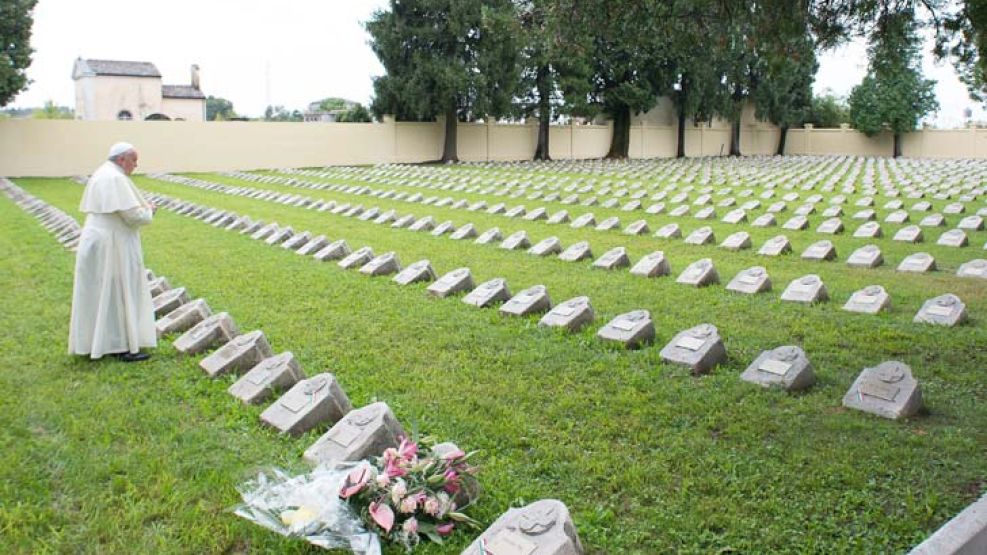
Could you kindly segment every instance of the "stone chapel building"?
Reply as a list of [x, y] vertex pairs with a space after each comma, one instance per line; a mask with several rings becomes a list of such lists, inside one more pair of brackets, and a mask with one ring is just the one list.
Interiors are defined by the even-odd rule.
[[200, 90], [198, 65], [191, 65], [191, 83], [187, 85], [164, 85], [159, 71], [151, 62], [144, 62], [83, 59], [79, 57], [75, 62], [72, 77], [75, 82], [76, 120], [167, 120], [206, 121], [206, 97]]

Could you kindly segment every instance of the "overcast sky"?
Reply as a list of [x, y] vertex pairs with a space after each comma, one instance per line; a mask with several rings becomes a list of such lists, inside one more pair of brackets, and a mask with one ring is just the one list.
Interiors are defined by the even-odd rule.
[[[188, 84], [191, 63], [200, 65], [203, 93], [230, 99], [239, 114], [258, 117], [270, 103], [300, 110], [310, 102], [332, 95], [368, 104], [372, 93], [371, 77], [384, 71], [371, 51], [362, 25], [374, 11], [387, 5], [386, 0], [327, 1], [323, 0], [170, 0], [165, 2], [145, 0], [40, 0], [35, 9], [32, 45], [36, 51], [28, 74], [34, 83], [11, 103], [12, 107], [38, 107], [48, 100], [74, 108], [74, 87], [70, 72], [76, 57], [154, 62], [167, 84]], [[815, 91], [829, 90], [845, 96], [866, 72], [866, 51], [859, 42], [822, 55]], [[942, 109], [933, 121], [940, 127], [961, 126], [965, 107], [973, 108], [975, 118], [987, 119], [983, 107], [971, 101], [950, 66], [934, 66], [928, 56], [924, 67], [928, 77], [938, 79], [937, 92]]]

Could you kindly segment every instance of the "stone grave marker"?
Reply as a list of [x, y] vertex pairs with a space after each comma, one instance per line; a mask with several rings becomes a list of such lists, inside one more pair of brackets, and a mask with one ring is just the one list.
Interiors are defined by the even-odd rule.
[[679, 205], [669, 211], [669, 215], [676, 217], [680, 217], [684, 216], [688, 214], [690, 209], [688, 205]]
[[703, 245], [715, 243], [715, 236], [713, 230], [708, 226], [704, 226], [695, 230], [686, 237], [684, 241], [686, 244], [697, 245]]
[[645, 213], [653, 215], [661, 214], [665, 209], [666, 205], [662, 202], [658, 202], [653, 204], [652, 204], [645, 209]]
[[813, 214], [817, 211], [814, 204], [804, 204], [795, 209], [794, 214], [797, 216], [805, 217]]
[[488, 527], [461, 555], [583, 555], [584, 551], [568, 509], [561, 501], [550, 499], [542, 499], [519, 509], [511, 508]]
[[503, 215], [508, 218], [515, 218], [524, 216], [526, 212], [524, 205], [519, 205], [508, 210]]
[[624, 229], [624, 233], [628, 235], [642, 235], [647, 234], [651, 231], [646, 221], [641, 219], [635, 221], [630, 224]]
[[395, 274], [401, 271], [400, 261], [395, 252], [391, 251], [375, 257], [359, 268], [359, 272], [372, 277]]
[[329, 239], [324, 235], [320, 235], [311, 239], [297, 250], [296, 253], [300, 255], [307, 256], [315, 254], [329, 244]]
[[644, 256], [630, 269], [630, 274], [650, 278], [659, 277], [671, 274], [671, 267], [663, 251], [655, 251]]
[[872, 209], [867, 209], [858, 211], [853, 214], [852, 219], [856, 220], [867, 221], [871, 221], [876, 219], [876, 212]]
[[751, 248], [752, 243], [751, 242], [750, 236], [747, 232], [739, 231], [741, 232], [736, 232], [728, 236], [720, 245], [720, 247], [728, 250], [737, 251]]
[[630, 265], [630, 260], [624, 247], [615, 247], [609, 250], [592, 263], [592, 267], [608, 270], [612, 270], [626, 267]]
[[916, 252], [904, 258], [897, 268], [898, 271], [923, 273], [935, 270], [936, 266], [934, 257], [928, 253], [922, 252]]
[[507, 286], [506, 280], [502, 278], [494, 278], [481, 284], [464, 296], [462, 302], [481, 308], [489, 307], [495, 303], [508, 301], [512, 296]]
[[415, 221], [407, 228], [411, 231], [415, 231], [417, 232], [424, 231], [430, 231], [434, 229], [435, 225], [435, 219], [431, 216], [425, 216]]
[[394, 220], [390, 225], [391, 228], [401, 229], [409, 226], [416, 220], [414, 214], [407, 214]]
[[814, 371], [804, 351], [796, 346], [783, 346], [775, 349], [762, 352], [742, 374], [741, 379], [747, 382], [753, 383], [766, 387], [779, 387], [787, 391], [796, 391], [806, 389], [815, 383]]
[[530, 243], [527, 234], [524, 230], [520, 230], [507, 237], [499, 246], [499, 248], [507, 250], [518, 250], [530, 248]]
[[469, 205], [465, 210], [473, 212], [486, 209], [487, 205], [485, 201], [480, 200]]
[[581, 241], [571, 245], [562, 252], [559, 256], [560, 260], [568, 262], [574, 262], [586, 259], [591, 259], [593, 255], [589, 243], [586, 241]]
[[160, 317], [173, 311], [186, 303], [190, 300], [185, 287], [180, 287], [168, 290], [152, 298], [152, 306], [156, 317]]
[[347, 255], [338, 262], [338, 266], [344, 269], [348, 269], [359, 268], [369, 262], [375, 256], [372, 250], [369, 246], [365, 246]]
[[568, 223], [570, 220], [569, 215], [567, 211], [563, 209], [556, 212], [550, 216], [547, 220], [547, 224], [557, 224]]
[[512, 297], [501, 306], [499, 310], [501, 314], [515, 316], [525, 316], [545, 312], [551, 309], [551, 300], [544, 285], [536, 285], [521, 291]]
[[291, 238], [294, 234], [293, 229], [289, 226], [281, 228], [272, 233], [264, 240], [265, 244], [272, 246], [278, 245]]
[[381, 211], [378, 207], [374, 206], [364, 211], [358, 216], [358, 220], [363, 221], [371, 221], [375, 219], [381, 215]]
[[947, 204], [943, 209], [943, 213], [953, 215], [964, 213], [966, 209], [965, 205], [959, 202]]
[[784, 301], [797, 302], [809, 304], [828, 300], [828, 292], [823, 282], [819, 276], [814, 274], [809, 274], [791, 281], [780, 298]]
[[311, 240], [311, 234], [308, 230], [302, 233], [294, 235], [288, 239], [281, 243], [281, 247], [293, 251], [297, 251]]
[[921, 219], [918, 225], [921, 227], [941, 227], [945, 226], [945, 220], [942, 215], [937, 213], [933, 213], [928, 215]]
[[166, 277], [160, 276], [148, 282], [148, 287], [152, 298], [156, 297], [169, 290], [172, 289]]
[[543, 220], [547, 219], [547, 211], [545, 207], [538, 207], [523, 215], [523, 219], [530, 221], [534, 221]]
[[959, 265], [956, 275], [962, 277], [973, 277], [987, 279], [987, 260], [983, 259], [975, 259]]
[[965, 247], [969, 245], [969, 241], [966, 233], [960, 229], [952, 229], [941, 234], [937, 241], [937, 245], [952, 247]]
[[396, 210], [391, 209], [382, 213], [373, 220], [373, 223], [380, 225], [389, 224], [393, 223], [396, 218]]
[[712, 260], [708, 258], [703, 258], [692, 263], [680, 274], [676, 281], [678, 283], [689, 285], [696, 287], [702, 287], [717, 283], [719, 283], [719, 277]]
[[401, 285], [406, 285], [417, 282], [433, 281], [436, 275], [428, 259], [423, 259], [412, 264], [402, 270], [394, 276], [393, 281]]
[[173, 346], [180, 353], [186, 355], [195, 355], [214, 346], [224, 344], [233, 339], [239, 332], [235, 323], [227, 312], [221, 312], [209, 316], [196, 324], [174, 341]]
[[528, 253], [537, 256], [546, 256], [560, 253], [562, 249], [561, 241], [555, 236], [551, 236], [537, 243], [528, 250]]
[[769, 213], [768, 214], [764, 214], [756, 218], [751, 224], [752, 226], [757, 227], [772, 227], [777, 225], [775, 217]]
[[964, 303], [956, 295], [950, 294], [945, 294], [926, 301], [912, 320], [916, 323], [926, 323], [952, 327], [961, 324], [966, 320], [967, 316]]
[[772, 285], [768, 274], [765, 268], [761, 266], [753, 266], [738, 273], [729, 283], [726, 287], [727, 290], [745, 294], [755, 294], [771, 290]]
[[837, 218], [841, 217], [844, 213], [843, 208], [839, 206], [831, 206], [822, 211], [822, 216], [826, 218]]
[[660, 352], [662, 360], [670, 363], [688, 367], [693, 374], [704, 374], [709, 372], [712, 368], [726, 360], [726, 350], [715, 326], [703, 323], [681, 332], [674, 337]]
[[910, 218], [908, 212], [903, 210], [897, 210], [891, 213], [884, 219], [885, 223], [900, 224], [908, 222]]
[[467, 292], [473, 290], [474, 286], [474, 282], [469, 268], [464, 267], [456, 269], [445, 274], [437, 281], [430, 285], [426, 290], [430, 295], [442, 298], [462, 292]]
[[274, 354], [263, 332], [258, 329], [247, 334], [239, 335], [205, 358], [200, 362], [200, 366], [210, 378], [214, 378], [231, 372], [237, 374], [254, 366], [262, 360]]
[[[767, 213], [772, 214], [776, 214], [787, 210], [787, 202], [775, 202], [770, 205], [766, 210]], [[757, 209], [756, 205], [755, 207], [750, 209]]]
[[640, 200], [635, 199], [629, 201], [621, 206], [619, 210], [626, 212], [631, 212], [640, 209], [642, 204]]
[[454, 223], [450, 220], [446, 220], [436, 226], [430, 233], [433, 236], [441, 236], [455, 231]]
[[833, 234], [838, 234], [843, 232], [844, 228], [842, 221], [838, 218], [833, 218], [823, 221], [816, 230], [818, 233]]
[[454, 231], [450, 236], [451, 239], [456, 240], [460, 240], [471, 239], [477, 237], [477, 233], [475, 227], [472, 223], [468, 223]]
[[890, 308], [890, 298], [884, 288], [879, 285], [870, 285], [853, 293], [850, 298], [843, 306], [843, 310], [870, 314], [874, 314]]
[[670, 223], [663, 226], [656, 231], [654, 235], [655, 237], [667, 239], [681, 238], [682, 236], [681, 230], [678, 224], [674, 223]]
[[406, 434], [386, 403], [378, 402], [347, 412], [331, 429], [304, 451], [303, 460], [313, 465], [338, 461], [355, 461], [378, 455], [389, 448], [397, 447]]
[[594, 317], [594, 313], [590, 303], [589, 297], [583, 296], [578, 296], [557, 305], [549, 310], [539, 321], [539, 326], [559, 327], [563, 327], [570, 331], [574, 332], [578, 331], [587, 324], [593, 321]]
[[724, 223], [737, 224], [747, 221], [747, 215], [745, 209], [740, 208], [729, 211], [722, 220]]
[[984, 229], [984, 222], [983, 217], [976, 215], [972, 215], [964, 218], [957, 224], [957, 229], [972, 231], [980, 231]]
[[212, 311], [204, 299], [199, 298], [185, 303], [157, 320], [155, 324], [156, 333], [159, 338], [167, 334], [187, 331], [195, 325], [212, 315]]
[[910, 367], [900, 361], [885, 361], [873, 368], [865, 368], [857, 378], [843, 398], [842, 402], [843, 406], [891, 419], [897, 419], [915, 415], [922, 407], [922, 396], [918, 382], [912, 375]]
[[860, 238], [877, 238], [882, 237], [882, 232], [880, 224], [875, 221], [870, 221], [863, 224], [856, 229], [853, 234], [853, 237]]
[[714, 207], [710, 206], [706, 206], [695, 213], [694, 216], [697, 219], [703, 220], [714, 219], [716, 218], [716, 213]]
[[307, 379], [300, 380], [278, 399], [264, 410], [260, 417], [262, 422], [285, 433], [297, 436], [326, 423], [336, 423], [352, 410], [352, 404], [332, 373], [322, 373]]
[[636, 310], [619, 315], [598, 330], [597, 335], [601, 339], [620, 343], [626, 348], [633, 349], [654, 341], [655, 335], [655, 327], [647, 310]]
[[894, 235], [893, 240], [895, 241], [913, 243], [919, 243], [924, 241], [923, 230], [919, 227], [914, 225], [910, 225], [902, 228]]
[[829, 240], [823, 240], [812, 244], [802, 253], [801, 258], [807, 260], [829, 261], [835, 259], [837, 255], [834, 245]]
[[782, 228], [790, 230], [804, 230], [808, 228], [808, 221], [805, 216], [793, 216], [782, 225]]
[[883, 265], [884, 261], [880, 248], [876, 245], [871, 244], [859, 248], [854, 251], [847, 260], [847, 265], [852, 267], [869, 268], [874, 268]]
[[477, 244], [489, 244], [501, 241], [503, 237], [498, 227], [495, 227], [487, 230], [478, 236], [474, 243]]
[[351, 253], [350, 249], [345, 240], [340, 239], [327, 245], [318, 251], [313, 257], [317, 260], [321, 261], [336, 260], [342, 259]]
[[506, 211], [504, 203], [497, 203], [490, 206], [486, 209], [486, 214], [500, 214]]
[[599, 231], [607, 231], [621, 228], [620, 227], [620, 222], [619, 217], [613, 216], [607, 218], [596, 225], [595, 229]]
[[247, 404], [256, 404], [265, 400], [273, 393], [290, 388], [300, 380], [304, 379], [304, 375], [298, 363], [291, 352], [286, 352], [263, 359], [242, 376], [228, 389], [228, 393]]

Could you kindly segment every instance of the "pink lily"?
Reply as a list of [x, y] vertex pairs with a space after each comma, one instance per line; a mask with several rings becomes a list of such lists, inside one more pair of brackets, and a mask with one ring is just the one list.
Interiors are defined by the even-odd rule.
[[384, 472], [388, 477], [394, 478], [403, 476], [407, 474], [407, 470], [401, 467], [396, 460], [389, 460], [386, 464]]
[[366, 484], [369, 478], [368, 467], [362, 466], [353, 470], [347, 477], [339, 494], [341, 498], [346, 499], [360, 492]]
[[455, 526], [454, 522], [450, 522], [442, 524], [436, 526], [437, 533], [441, 536], [449, 536], [452, 532]]
[[448, 452], [442, 456], [443, 459], [449, 461], [458, 459], [466, 456], [466, 453], [460, 449], [456, 449], [455, 451]]
[[387, 532], [389, 532], [393, 526], [395, 518], [394, 512], [389, 505], [372, 502], [369, 507], [369, 512], [374, 521]]
[[455, 471], [450, 469], [445, 472], [444, 478], [446, 482], [444, 486], [445, 491], [454, 494], [459, 491], [459, 476]]
[[419, 529], [417, 520], [415, 517], [411, 517], [403, 522], [402, 528], [406, 533], [411, 534], [417, 534]]
[[406, 438], [402, 438], [397, 451], [398, 456], [409, 461], [414, 458], [417, 454], [418, 447], [416, 443], [410, 441]]

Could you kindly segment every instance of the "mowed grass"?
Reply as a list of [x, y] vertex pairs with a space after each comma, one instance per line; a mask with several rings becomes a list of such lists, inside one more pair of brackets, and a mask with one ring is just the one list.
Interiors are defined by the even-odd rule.
[[[848, 268], [842, 263], [804, 263], [792, 255], [778, 260], [660, 241], [395, 202], [404, 211], [509, 231], [526, 228], [534, 241], [555, 234], [566, 244], [588, 238], [597, 254], [621, 244], [636, 258], [655, 249], [667, 250], [675, 274], [695, 259], [712, 256], [724, 283], [743, 267], [766, 265], [776, 286], [773, 293], [751, 297], [732, 294], [719, 286], [696, 291], [663, 277], [654, 281], [452, 240], [140, 178], [143, 188], [350, 241], [351, 246], [397, 251], [404, 265], [427, 257], [439, 273], [469, 265], [477, 281], [505, 276], [513, 291], [543, 282], [556, 303], [581, 293], [591, 297], [599, 325], [618, 313], [638, 308], [650, 309], [658, 331], [656, 345], [628, 353], [595, 340], [595, 326], [573, 336], [536, 327], [537, 318], [511, 319], [449, 299], [429, 299], [422, 284], [405, 287], [319, 262], [163, 210], [143, 233], [146, 262], [154, 271], [234, 316], [242, 330], [263, 329], [276, 351], [292, 350], [308, 374], [332, 370], [356, 406], [386, 400], [403, 424], [482, 452], [484, 496], [473, 514], [487, 524], [508, 507], [550, 496], [568, 504], [588, 551], [614, 553], [902, 552], [920, 541], [982, 492], [987, 482], [986, 296], [983, 283], [942, 273], [926, 277]], [[208, 380], [192, 359], [178, 357], [165, 339], [150, 364], [92, 363], [65, 355], [73, 259], [29, 215], [2, 201], [2, 302], [5, 401], [0, 428], [5, 443], [0, 512], [5, 545], [16, 551], [292, 552], [307, 549], [239, 519], [226, 510], [239, 500], [235, 486], [259, 466], [276, 465], [301, 469], [300, 454], [320, 432], [295, 439], [279, 436], [257, 422], [262, 407], [244, 407], [224, 392], [233, 379]], [[840, 408], [840, 398], [861, 369], [892, 357], [909, 363], [922, 385], [927, 411], [909, 421], [893, 422]], [[791, 395], [742, 383], [737, 376], [760, 351], [785, 344], [802, 345], [816, 369], [818, 383], [806, 393]], [[714, 323], [724, 338], [730, 359], [706, 377], [660, 363], [658, 351], [677, 331], [702, 322]], [[910, 322], [924, 298], [952, 291], [966, 301], [972, 320], [961, 328], [945, 329]], [[788, 280], [811, 271], [824, 276], [834, 301], [808, 308], [777, 300]], [[851, 292], [872, 282], [884, 284], [893, 297], [893, 311], [877, 316], [856, 315], [839, 309]], [[75, 214], [82, 188], [66, 180], [20, 179], [17, 183], [48, 202]], [[458, 553], [473, 537], [459, 533], [447, 546], [427, 546], [426, 553]], [[293, 190], [318, 198], [339, 198], [341, 194]], [[365, 197], [357, 202], [384, 207], [390, 202]], [[853, 250], [837, 237], [841, 258]]]

